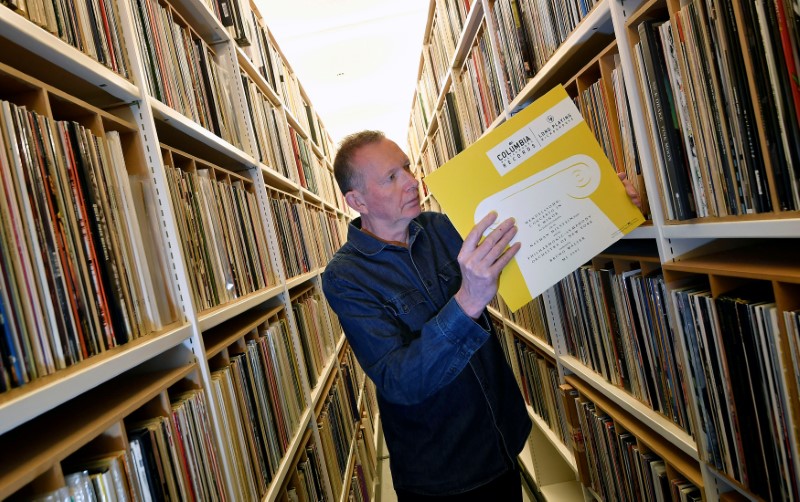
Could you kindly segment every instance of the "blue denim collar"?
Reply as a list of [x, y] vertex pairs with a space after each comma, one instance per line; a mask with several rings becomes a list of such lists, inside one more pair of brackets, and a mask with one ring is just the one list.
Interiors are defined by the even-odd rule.
[[[405, 249], [401, 246], [394, 245], [383, 241], [366, 232], [361, 229], [362, 221], [361, 216], [351, 221], [348, 230], [348, 243], [352, 245], [358, 252], [366, 256], [372, 256], [379, 253], [386, 248]], [[412, 246], [417, 236], [423, 229], [422, 225], [415, 219], [409, 223], [409, 248]]]

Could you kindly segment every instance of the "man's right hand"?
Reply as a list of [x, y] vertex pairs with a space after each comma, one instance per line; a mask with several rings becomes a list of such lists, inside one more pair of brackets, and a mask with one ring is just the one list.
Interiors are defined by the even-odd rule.
[[478, 318], [497, 292], [499, 276], [504, 267], [508, 264], [521, 247], [521, 243], [517, 242], [512, 247], [507, 247], [512, 238], [516, 235], [517, 229], [514, 219], [510, 218], [502, 222], [481, 241], [483, 234], [497, 218], [497, 212], [491, 212], [473, 227], [465, 239], [458, 256], [458, 260], [462, 275], [462, 284], [454, 298], [468, 316]]

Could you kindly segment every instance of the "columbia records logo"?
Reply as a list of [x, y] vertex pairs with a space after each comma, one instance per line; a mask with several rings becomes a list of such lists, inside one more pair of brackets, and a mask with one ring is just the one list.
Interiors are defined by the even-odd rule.
[[519, 125], [515, 123], [515, 127], [512, 132], [498, 141], [495, 146], [486, 150], [486, 155], [501, 176], [503, 176], [522, 164], [542, 149], [560, 137], [579, 123], [579, 115], [574, 103], [569, 98], [565, 98], [540, 115], [525, 123]]

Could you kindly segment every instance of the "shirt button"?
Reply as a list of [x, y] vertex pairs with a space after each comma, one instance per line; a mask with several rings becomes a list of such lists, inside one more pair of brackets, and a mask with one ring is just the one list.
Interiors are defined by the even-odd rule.
[[426, 279], [425, 284], [430, 287], [433, 284], [431, 280], [427, 280]]

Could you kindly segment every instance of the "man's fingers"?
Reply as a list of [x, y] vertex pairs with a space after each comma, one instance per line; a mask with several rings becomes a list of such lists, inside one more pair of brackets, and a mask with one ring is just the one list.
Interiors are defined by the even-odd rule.
[[476, 258], [482, 260], [488, 258], [493, 262], [500, 255], [517, 232], [514, 218], [509, 218], [498, 225], [478, 246], [476, 250]]
[[506, 249], [498, 258], [491, 267], [496, 271], [498, 275], [513, 258], [516, 254], [521, 248], [522, 244], [521, 242], [516, 242], [511, 246]]
[[486, 230], [497, 219], [498, 215], [495, 211], [492, 211], [488, 214], [477, 223], [468, 234], [464, 241], [464, 246], [467, 246], [471, 248], [477, 247], [480, 240]]

